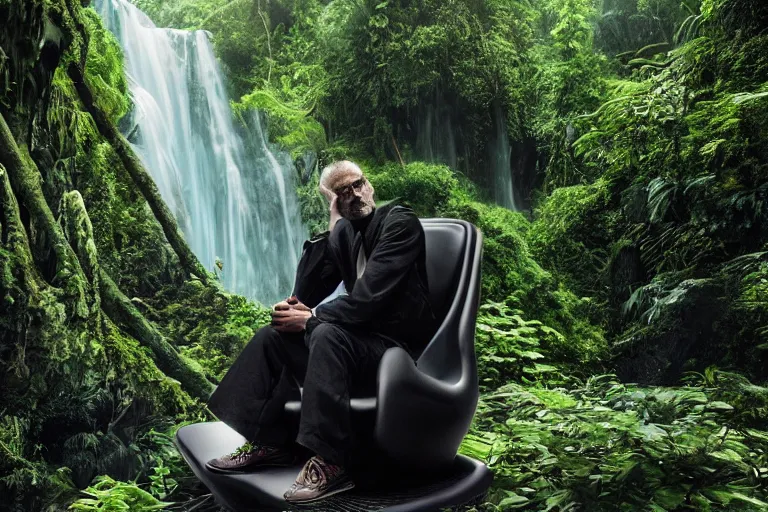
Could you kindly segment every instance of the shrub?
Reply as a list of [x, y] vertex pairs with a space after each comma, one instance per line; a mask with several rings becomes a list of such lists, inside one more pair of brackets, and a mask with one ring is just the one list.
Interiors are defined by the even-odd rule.
[[376, 192], [377, 199], [388, 199], [399, 198], [399, 202], [414, 209], [419, 217], [431, 217], [440, 215], [446, 208], [453, 192], [460, 186], [458, 180], [447, 166], [430, 164], [422, 162], [413, 162], [403, 167], [395, 163], [391, 163], [379, 168], [372, 168], [368, 174]]

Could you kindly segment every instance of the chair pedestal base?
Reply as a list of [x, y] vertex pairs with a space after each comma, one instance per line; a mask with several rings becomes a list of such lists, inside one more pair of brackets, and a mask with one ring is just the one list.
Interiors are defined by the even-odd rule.
[[463, 456], [457, 456], [452, 466], [437, 474], [425, 475], [423, 471], [417, 475], [408, 475], [405, 471], [389, 472], [385, 475], [369, 471], [353, 475], [356, 485], [355, 489], [303, 507], [288, 504], [281, 496], [290, 486], [301, 469], [301, 465], [285, 468], [270, 468], [244, 474], [220, 474], [209, 471], [204, 465], [207, 461], [233, 451], [244, 442], [243, 438], [222, 422], [196, 424], [183, 427], [178, 431], [176, 441], [179, 450], [196, 475], [210, 490], [219, 503], [231, 510], [238, 512], [274, 510], [305, 510], [334, 512], [349, 511], [423, 512], [460, 505], [471, 501], [486, 491], [492, 482], [492, 474], [484, 464]]

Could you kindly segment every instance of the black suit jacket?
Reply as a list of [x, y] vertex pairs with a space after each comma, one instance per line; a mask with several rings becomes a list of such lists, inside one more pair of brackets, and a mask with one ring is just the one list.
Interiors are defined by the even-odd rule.
[[[411, 352], [420, 352], [430, 340], [436, 329], [436, 321], [430, 304], [426, 268], [425, 235], [419, 219], [411, 209], [393, 204], [378, 207], [365, 219], [353, 222], [343, 218], [337, 223], [332, 233], [321, 234], [306, 242], [297, 273], [294, 295], [307, 306], [314, 307], [332, 292], [342, 279], [349, 293], [317, 307], [315, 315], [307, 321], [307, 335], [321, 322], [328, 322], [356, 330], [380, 333], [406, 345]], [[367, 257], [365, 273], [357, 280], [357, 264], [358, 250], [364, 250]]]

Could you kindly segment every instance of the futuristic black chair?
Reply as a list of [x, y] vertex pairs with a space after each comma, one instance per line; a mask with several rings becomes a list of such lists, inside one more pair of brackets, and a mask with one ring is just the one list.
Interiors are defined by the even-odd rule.
[[[402, 348], [392, 348], [385, 353], [379, 367], [376, 397], [351, 398], [353, 420], [368, 436], [360, 447], [370, 446], [374, 455], [365, 459], [377, 461], [374, 466], [353, 471], [356, 489], [306, 506], [289, 505], [282, 498], [302, 467], [272, 468], [241, 474], [221, 474], [208, 471], [205, 466], [206, 461], [232, 451], [245, 441], [242, 437], [221, 422], [194, 424], [179, 429], [176, 440], [180, 451], [195, 473], [224, 507], [237, 511], [262, 510], [366, 511], [381, 510], [390, 512], [433, 511], [469, 502], [485, 492], [492, 482], [492, 473], [480, 462], [456, 453], [469, 428], [479, 396], [474, 337], [479, 298], [482, 236], [471, 223], [452, 219], [421, 219], [426, 235], [428, 280], [435, 313], [443, 319], [439, 329], [416, 363]], [[301, 404], [297, 401], [286, 403], [286, 413], [298, 419]]]

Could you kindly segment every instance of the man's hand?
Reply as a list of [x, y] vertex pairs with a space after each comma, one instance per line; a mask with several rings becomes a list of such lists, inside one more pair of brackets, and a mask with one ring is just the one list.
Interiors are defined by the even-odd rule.
[[300, 332], [304, 330], [306, 326], [307, 319], [312, 316], [311, 309], [296, 299], [296, 297], [291, 297], [273, 306], [272, 319], [272, 327], [279, 332]]
[[273, 305], [272, 307], [272, 311], [286, 311], [290, 309], [297, 304], [301, 304], [295, 296], [292, 296], [280, 302]]
[[330, 218], [329, 223], [329, 231], [333, 231], [336, 224], [341, 218], [341, 216], [338, 210], [337, 202], [338, 196], [329, 189], [321, 184], [320, 183], [319, 188], [322, 195], [328, 200], [330, 204], [329, 209]]
[[296, 333], [305, 330], [307, 321], [312, 315], [311, 311], [307, 310], [302, 310], [292, 309], [285, 311], [274, 311], [272, 314], [272, 327], [276, 330], [280, 332]]

